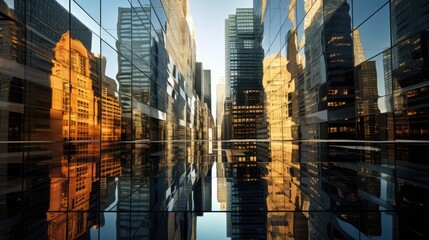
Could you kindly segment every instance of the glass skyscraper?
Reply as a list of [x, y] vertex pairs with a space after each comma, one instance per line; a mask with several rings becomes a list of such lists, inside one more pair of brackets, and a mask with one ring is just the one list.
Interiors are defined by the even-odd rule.
[[211, 185], [209, 143], [196, 141], [211, 134], [214, 125], [206, 96], [197, 96], [195, 89], [195, 43], [189, 15], [187, 1], [171, 2], [158, 0], [148, 1], [95, 1], [41, 0], [33, 1], [8, 0], [0, 2], [0, 134], [1, 180], [0, 203], [0, 239], [146, 239], [195, 238], [196, 211], [210, 210], [211, 192], [207, 190]]
[[269, 170], [268, 187], [288, 199], [289, 207], [282, 201], [272, 201], [268, 209], [282, 209], [284, 216], [296, 215], [289, 219], [299, 220], [300, 228], [279, 229], [276, 225], [278, 218], [268, 217], [269, 238], [290, 236], [319, 239], [340, 239], [373, 238], [388, 239], [407, 238], [424, 239], [429, 233], [421, 223], [426, 221], [427, 200], [424, 194], [428, 189], [423, 171], [427, 166], [423, 160], [428, 141], [426, 130], [428, 123], [424, 102], [428, 95], [424, 93], [427, 70], [424, 66], [427, 57], [428, 7], [427, 1], [399, 1], [297, 0], [286, 1], [263, 0], [254, 2], [254, 6], [262, 17], [264, 60], [263, 79], [267, 122], [269, 127], [271, 162], [267, 165]]
[[[262, 100], [263, 96], [262, 85], [262, 62], [263, 54], [260, 42], [261, 42], [260, 35], [261, 28], [260, 21], [254, 13], [252, 9], [238, 8], [235, 15], [230, 15], [225, 22], [226, 68], [226, 79], [229, 93], [227, 95], [229, 99], [228, 106], [231, 116], [229, 121], [226, 120], [224, 124], [231, 125], [231, 139], [257, 139], [257, 119], [261, 119], [263, 114], [263, 107]], [[233, 142], [232, 149], [242, 151], [243, 155], [234, 160], [238, 161], [251, 161], [256, 162], [256, 142], [251, 141]]]

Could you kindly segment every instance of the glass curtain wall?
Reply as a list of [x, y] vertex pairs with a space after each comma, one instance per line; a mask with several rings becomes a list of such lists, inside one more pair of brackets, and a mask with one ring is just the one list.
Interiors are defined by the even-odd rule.
[[[188, 24], [189, 7], [187, 2], [156, 0], [133, 1], [123, 0], [116, 1], [104, 0], [89, 1], [79, 0], [0, 0], [0, 201], [0, 235], [2, 239], [150, 239], [164, 239], [195, 234], [195, 222], [191, 217], [196, 213], [186, 212], [201, 207], [204, 198], [197, 189], [208, 172], [198, 170], [212, 159], [207, 158], [208, 143], [194, 141], [202, 138], [197, 132], [210, 132], [213, 124], [210, 110], [195, 93], [194, 86], [195, 44], [193, 34]], [[172, 213], [172, 208], [181, 211]]]
[[[269, 165], [268, 188], [273, 194], [272, 201], [267, 201], [268, 209], [276, 212], [280, 208], [282, 213], [268, 213], [268, 231], [271, 238], [291, 236], [320, 239], [375, 239], [411, 238], [423, 239], [429, 234], [423, 223], [428, 221], [426, 213], [429, 201], [425, 194], [429, 189], [426, 181], [428, 164], [424, 160], [427, 145], [429, 121], [427, 103], [429, 96], [427, 92], [428, 61], [429, 5], [424, 0], [401, 1], [373, 0], [255, 0], [254, 4], [256, 12], [262, 16], [264, 60], [263, 82], [265, 95], [265, 111], [269, 132], [271, 161]], [[287, 227], [279, 227], [277, 215], [290, 220]]]

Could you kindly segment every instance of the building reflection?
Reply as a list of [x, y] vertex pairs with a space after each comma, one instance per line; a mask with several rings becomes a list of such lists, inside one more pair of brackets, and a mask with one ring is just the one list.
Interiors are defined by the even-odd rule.
[[[427, 166], [424, 152], [428, 138], [427, 78], [429, 66], [428, 3], [424, 0], [367, 2], [343, 0], [254, 0], [254, 9], [240, 9], [227, 19], [227, 77], [223, 88], [233, 89], [222, 94], [217, 136], [238, 141], [224, 142], [222, 151], [214, 157], [209, 140], [213, 134], [213, 122], [208, 95], [209, 72], [196, 65], [194, 35], [187, 1], [152, 0], [140, 3], [138, 7], [126, 0], [105, 11], [83, 1], [44, 1], [0, 0], [0, 239], [196, 239], [197, 217], [215, 209], [212, 194], [216, 194], [221, 211], [227, 211], [227, 236], [236, 239], [395, 239], [400, 238], [427, 239]], [[389, 30], [385, 37], [371, 25], [382, 19]], [[217, 193], [212, 191], [214, 173], [217, 177]], [[113, 20], [114, 30], [108, 28], [110, 13]], [[388, 42], [377, 46], [378, 36]], [[216, 172], [212, 167], [217, 160]]]
[[[23, 81], [22, 76], [16, 76], [12, 73], [17, 71], [17, 67], [24, 63], [25, 59], [22, 57], [25, 50], [21, 37], [24, 31], [23, 26], [16, 22], [17, 16], [11, 7], [10, 9], [6, 2], [0, 0], [0, 8], [2, 19], [0, 22], [0, 38], [2, 39], [0, 47], [1, 66], [0, 81], [1, 86], [0, 93], [0, 98], [3, 104], [9, 102], [9, 106], [2, 107], [0, 111], [1, 117], [0, 137], [2, 141], [21, 141], [23, 132], [24, 104]], [[23, 181], [21, 172], [24, 166], [23, 160], [19, 158], [23, 149], [23, 145], [18, 143], [2, 143], [0, 145], [2, 164], [1, 162], [0, 179], [1, 185], [0, 202], [1, 220], [0, 235], [6, 238], [23, 238], [23, 234], [20, 230], [21, 220], [24, 216], [20, 210], [23, 206], [22, 199], [24, 195], [28, 193], [29, 188], [23, 188]], [[40, 213], [35, 213], [32, 217], [26, 216], [33, 219], [36, 228], [46, 228], [46, 222], [38, 220]], [[41, 188], [40, 195], [41, 201], [46, 201], [46, 188]], [[47, 204], [35, 202], [32, 203], [37, 207], [43, 207]], [[46, 165], [39, 168], [42, 174], [46, 174]], [[46, 183], [46, 179], [42, 181]]]
[[[6, 142], [2, 143], [1, 154], [4, 161], [6, 171], [4, 174], [6, 186], [2, 190], [2, 199], [3, 206], [2, 211], [2, 237], [9, 239], [27, 239], [46, 238], [48, 234], [48, 226], [46, 212], [49, 208], [50, 198], [51, 176], [60, 177], [63, 153], [63, 136], [62, 132], [63, 118], [51, 118], [53, 94], [50, 81], [53, 66], [52, 57], [52, 50], [63, 32], [54, 30], [59, 29], [68, 24], [70, 19], [83, 30], [77, 34], [87, 44], [89, 35], [84, 26], [74, 18], [69, 18], [62, 7], [55, 1], [36, 2], [14, 1], [0, 2], [2, 31], [1, 58], [1, 84], [2, 88], [1, 95], [3, 103], [1, 110], [2, 118], [1, 125], [8, 130], [1, 132], [2, 138]], [[56, 19], [49, 28], [46, 24], [37, 24], [41, 21], [47, 21], [51, 19]], [[53, 41], [45, 41], [37, 32], [43, 32]], [[26, 12], [27, 7], [35, 10]], [[5, 29], [8, 33], [3, 35]], [[8, 124], [4, 125], [6, 119]]]
[[[392, 40], [395, 45], [391, 50], [392, 79], [394, 110], [394, 135], [397, 140], [429, 140], [428, 116], [429, 110], [426, 103], [428, 98], [427, 83], [429, 54], [428, 50], [429, 40], [428, 21], [422, 19], [427, 18], [427, 12], [429, 8], [426, 1], [420, 0], [406, 2], [396, 1], [392, 3], [391, 19], [392, 23]], [[421, 212], [427, 209], [429, 202], [427, 195], [428, 190], [425, 174], [428, 168], [425, 160], [426, 144], [403, 143], [395, 145], [394, 159], [396, 160], [397, 192], [396, 204], [400, 210], [399, 214], [399, 236], [407, 235], [412, 238], [424, 238], [428, 236], [429, 232], [422, 222], [427, 222], [427, 216]], [[404, 16], [403, 11], [410, 11]]]
[[[269, 133], [271, 156], [271, 163], [268, 164], [270, 174], [268, 177], [268, 195], [267, 200], [268, 212], [268, 238], [278, 239], [297, 238], [306, 238], [307, 234], [307, 221], [303, 213], [295, 211], [300, 209], [301, 199], [299, 176], [300, 169], [298, 151], [298, 145], [292, 142], [294, 138], [293, 130], [296, 126], [293, 116], [293, 102], [296, 101], [297, 92], [295, 88], [296, 73], [295, 72], [297, 67], [296, 59], [292, 58], [288, 61], [283, 55], [272, 55], [264, 58], [264, 88], [267, 99], [265, 103], [267, 111], [267, 115], [269, 126]], [[293, 54], [293, 46], [295, 42], [291, 36], [288, 56]]]
[[[421, 101], [425, 97], [424, 83], [419, 80], [424, 71], [425, 54], [420, 51], [426, 47], [425, 29], [418, 20], [403, 16], [405, 9], [416, 9], [414, 17], [420, 15], [425, 8], [422, 1], [405, 2], [401, 1], [392, 2], [392, 8], [383, 5], [385, 12], [378, 10], [378, 17], [392, 20], [391, 38], [394, 44], [392, 48], [379, 48], [377, 56], [367, 59], [365, 55], [373, 50], [366, 34], [368, 25], [352, 25], [351, 13], [362, 14], [358, 3], [344, 0], [320, 1], [256, 1], [263, 16], [265, 46], [264, 73], [264, 85], [266, 96], [266, 113], [270, 129], [270, 147], [273, 166], [280, 157], [282, 163], [294, 166], [283, 180], [296, 182], [302, 200], [294, 202], [297, 208], [303, 210], [308, 223], [308, 237], [313, 238], [346, 238], [367, 237], [394, 238], [407, 236], [412, 222], [416, 225], [426, 219], [414, 209], [422, 210], [426, 200], [407, 201], [401, 205], [398, 198], [411, 200], [414, 193], [427, 190], [412, 175], [424, 176], [416, 168], [416, 164], [424, 169], [417, 152], [422, 153], [425, 144], [408, 143], [410, 139], [425, 139], [424, 115], [425, 111]], [[419, 231], [410, 235], [420, 238], [425, 234], [424, 227], [418, 227]], [[286, 41], [278, 46], [278, 33], [283, 33]], [[389, 144], [394, 139], [402, 139], [405, 143]], [[280, 129], [286, 126], [290, 129], [281, 133]], [[276, 171], [289, 168], [276, 166]], [[285, 14], [275, 12], [279, 9], [284, 10]], [[375, 22], [370, 15], [367, 20]], [[281, 68], [288, 72], [282, 75]], [[282, 20], [278, 26], [278, 16]], [[299, 177], [294, 181], [294, 175]]]
[[[242, 163], [236, 162], [234, 163], [230, 163], [225, 170], [225, 176], [228, 177], [226, 185], [228, 191], [226, 207], [227, 207], [227, 236], [232, 239], [255, 238], [263, 239], [266, 238], [267, 232], [267, 205], [266, 201], [267, 191], [267, 181], [264, 177], [267, 173], [265, 165], [259, 165], [256, 163]], [[233, 152], [241, 157], [239, 152]], [[232, 153], [229, 157], [233, 159]]]
[[90, 71], [90, 54], [81, 42], [71, 38], [69, 32], [65, 32], [53, 50], [54, 56], [51, 81], [52, 95], [52, 104], [51, 119], [61, 119], [62, 125], [55, 129], [65, 140], [63, 154], [60, 168], [54, 168], [50, 171], [51, 179], [50, 202], [47, 214], [48, 228], [48, 238], [55, 239], [78, 238], [89, 229], [88, 223], [90, 203], [90, 197], [92, 190], [92, 183], [97, 179], [96, 164], [93, 157], [96, 153], [97, 146], [95, 141], [99, 138], [97, 131], [99, 131], [98, 116], [98, 106], [100, 99], [95, 98]]

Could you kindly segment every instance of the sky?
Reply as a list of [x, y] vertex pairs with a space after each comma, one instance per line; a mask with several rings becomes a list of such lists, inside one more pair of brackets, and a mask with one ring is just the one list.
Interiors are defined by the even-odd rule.
[[227, 19], [229, 14], [235, 14], [236, 8], [247, 8], [253, 6], [253, 0], [189, 0], [190, 6], [190, 14], [192, 15], [195, 29], [196, 49], [197, 61], [203, 63], [203, 69], [211, 69], [211, 79], [212, 83], [211, 87], [212, 95], [212, 115], [216, 117], [216, 88], [219, 77], [225, 75], [225, 53], [224, 49], [225, 43], [224, 31], [225, 19]]
[[217, 172], [217, 164], [214, 164], [211, 171], [212, 175], [210, 176], [217, 176], [212, 178], [211, 185], [211, 197], [212, 195], [211, 204], [211, 212], [204, 212], [203, 216], [197, 217], [197, 239], [212, 240], [216, 240], [231, 239], [227, 237], [227, 216], [225, 211], [221, 211], [220, 205], [217, 198], [217, 184], [218, 179]]

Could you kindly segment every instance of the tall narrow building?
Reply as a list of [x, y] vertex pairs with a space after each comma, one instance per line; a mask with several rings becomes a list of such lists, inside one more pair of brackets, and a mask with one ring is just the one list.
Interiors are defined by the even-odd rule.
[[[253, 238], [262, 239], [266, 238], [267, 205], [264, 197], [254, 197], [267, 195], [267, 181], [261, 177], [266, 173], [266, 167], [257, 165], [257, 161], [264, 161], [257, 157], [257, 147], [256, 138], [262, 131], [263, 103], [262, 68], [263, 51], [261, 47], [261, 30], [260, 19], [255, 15], [253, 8], [238, 8], [235, 15], [230, 15], [226, 22], [226, 83], [229, 87], [225, 104], [225, 114], [224, 123], [231, 124], [231, 129], [232, 149], [228, 162], [231, 162], [232, 169], [231, 192], [227, 205], [231, 210], [227, 217], [228, 227], [233, 231], [227, 231], [227, 235], [234, 239], [248, 239]], [[241, 212], [240, 209], [246, 209], [246, 212]]]
[[[252, 8], [238, 8], [235, 15], [230, 15], [226, 22], [225, 32], [226, 52], [226, 79], [227, 83], [230, 87], [229, 91], [231, 112], [231, 123], [225, 123], [232, 125], [232, 139], [257, 139], [256, 131], [257, 127], [256, 120], [261, 118], [263, 113], [263, 103], [262, 98], [263, 94], [262, 79], [262, 65], [263, 51], [261, 47], [261, 41], [259, 33], [261, 28], [260, 21], [254, 16]], [[234, 142], [232, 148], [236, 150], [243, 150], [244, 154], [240, 155], [235, 161], [256, 161], [256, 142], [248, 141], [242, 142]]]

